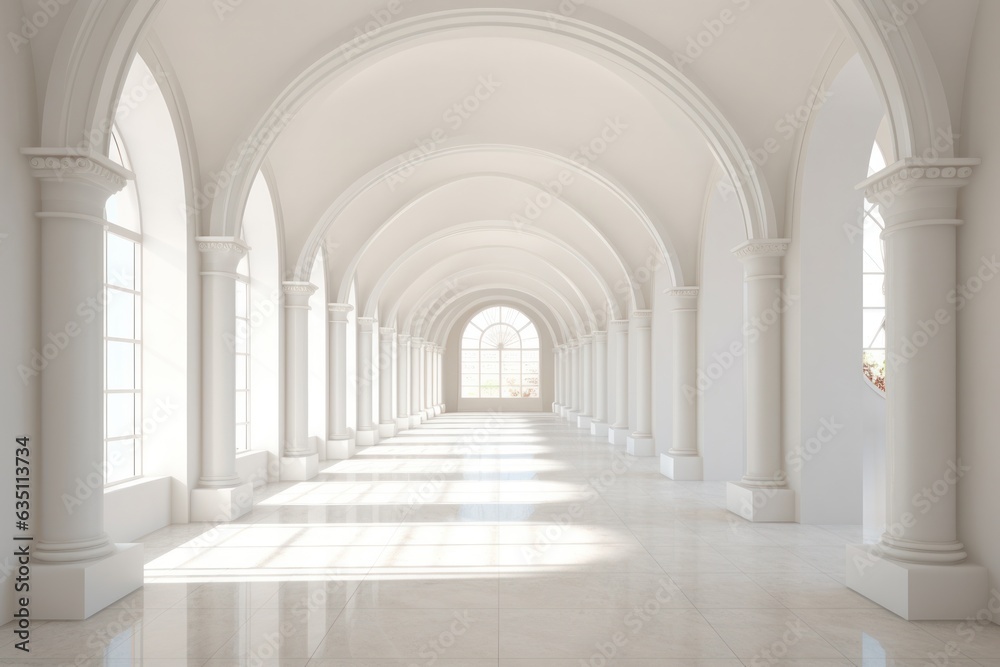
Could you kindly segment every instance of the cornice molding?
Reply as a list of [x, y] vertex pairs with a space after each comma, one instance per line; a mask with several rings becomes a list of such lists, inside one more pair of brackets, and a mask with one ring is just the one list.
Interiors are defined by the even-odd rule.
[[199, 252], [203, 253], [222, 254], [234, 254], [241, 258], [248, 253], [249, 248], [246, 244], [239, 240], [234, 238], [220, 237], [196, 237], [196, 240]]
[[684, 287], [682, 288], [674, 288], [665, 290], [664, 294], [671, 298], [698, 298], [700, 295], [700, 287]]

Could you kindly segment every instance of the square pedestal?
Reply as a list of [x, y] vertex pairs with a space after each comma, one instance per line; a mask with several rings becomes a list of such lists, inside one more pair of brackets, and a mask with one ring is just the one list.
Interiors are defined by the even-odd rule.
[[660, 464], [661, 474], [675, 481], [703, 481], [703, 461], [702, 457], [694, 456], [676, 456], [669, 454], [662, 454]]
[[356, 444], [354, 438], [344, 438], [346, 439], [328, 440], [326, 444], [326, 460], [346, 460], [352, 458], [356, 452]]
[[951, 620], [958, 621], [977, 617], [978, 613], [988, 608], [988, 574], [985, 567], [966, 563], [955, 565], [929, 565], [904, 563], [884, 557], [878, 545], [849, 545], [846, 549], [846, 582], [848, 587], [907, 620]]
[[565, 419], [566, 419], [569, 412], [569, 408], [566, 406], [560, 406], [558, 413], [559, 417]]
[[652, 437], [644, 436], [637, 437], [629, 434], [626, 439], [626, 443], [627, 453], [632, 456], [639, 457], [653, 457], [656, 453], [655, 443]]
[[609, 433], [609, 425], [604, 422], [592, 421], [590, 429], [592, 435], [602, 438], [607, 438]]
[[424, 422], [428, 421], [434, 418], [435, 414], [433, 408], [426, 408], [423, 412]]
[[422, 416], [423, 415], [415, 414], [409, 417], [409, 427], [414, 428], [418, 427], [423, 421]]
[[314, 478], [318, 474], [319, 458], [318, 454], [312, 454], [312, 455], [300, 457], [281, 457], [280, 476], [281, 481], [306, 481]]
[[410, 417], [402, 417], [400, 418], [396, 418], [395, 422], [396, 428], [396, 434], [401, 432], [410, 428]]
[[253, 485], [250, 481], [235, 487], [219, 488], [195, 488], [191, 493], [190, 520], [194, 522], [226, 522], [235, 520], [252, 509], [253, 505]]
[[387, 424], [380, 423], [378, 429], [378, 435], [380, 440], [382, 439], [391, 438], [396, 435], [396, 426], [394, 422], [392, 423], [385, 423]]
[[552, 412], [556, 414], [560, 413], [561, 406], [557, 403], [553, 403], [552, 406]]
[[565, 415], [565, 419], [572, 424], [576, 424], [579, 417], [580, 413], [572, 410], [568, 410]]
[[33, 561], [31, 565], [31, 584], [30, 607], [31, 618], [35, 620], [83, 620], [112, 604], [141, 587], [144, 580], [144, 550], [142, 544], [116, 544], [114, 552], [106, 557], [79, 563], [56, 564]]
[[434, 416], [439, 416], [442, 414], [441, 405], [437, 405], [433, 407]]
[[608, 439], [609, 443], [618, 446], [626, 446], [629, 434], [628, 428], [623, 428], [609, 427]]
[[738, 515], [751, 522], [792, 522], [796, 521], [795, 512], [795, 492], [786, 488], [775, 488], [753, 487], [738, 483], [729, 482], [727, 486], [727, 510]]
[[579, 415], [576, 420], [576, 424], [578, 428], [589, 430], [592, 422], [592, 417], [585, 415]]
[[357, 446], [374, 446], [377, 442], [377, 432], [374, 428], [363, 430], [359, 428], [356, 432], [355, 437]]

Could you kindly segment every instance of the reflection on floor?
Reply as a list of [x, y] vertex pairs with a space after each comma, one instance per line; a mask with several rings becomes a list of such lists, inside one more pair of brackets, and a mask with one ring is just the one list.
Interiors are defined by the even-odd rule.
[[[723, 510], [724, 486], [718, 483], [674, 483], [660, 476], [654, 459], [637, 459], [548, 415], [475, 415], [448, 415], [361, 452], [354, 460], [328, 464], [315, 481], [272, 485], [258, 497], [255, 511], [232, 525], [177, 525], [147, 536], [146, 587], [85, 622], [48, 622], [35, 626], [30, 664], [326, 665], [330, 667], [647, 666], [691, 664], [690, 658], [710, 659], [702, 665], [889, 665], [967, 665], [1000, 666], [1000, 628], [992, 625], [906, 622], [846, 589], [843, 584], [844, 544], [860, 540], [860, 528], [748, 524]], [[0, 632], [0, 664], [23, 664], [9, 625]]]

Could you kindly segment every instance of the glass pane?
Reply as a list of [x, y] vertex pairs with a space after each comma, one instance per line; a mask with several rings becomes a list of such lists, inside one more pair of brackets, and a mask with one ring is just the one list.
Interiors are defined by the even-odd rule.
[[462, 365], [462, 373], [473, 373], [478, 374], [479, 370], [479, 363], [467, 363]]
[[508, 386], [503, 389], [503, 396], [509, 398], [517, 398], [521, 397], [521, 389], [519, 385], [514, 386]]
[[527, 375], [529, 376], [524, 376], [523, 383], [526, 386], [530, 386], [537, 387], [539, 384], [539, 378], [536, 374], [535, 376]]
[[236, 316], [240, 318], [244, 318], [248, 317], [248, 285], [241, 281], [236, 281]]
[[504, 350], [502, 354], [502, 359], [504, 363], [520, 363], [522, 356], [521, 351], [518, 349], [514, 350]]
[[886, 343], [886, 336], [884, 327], [879, 330], [879, 332], [871, 343], [870, 348], [875, 349], [879, 349], [884, 350]]
[[133, 294], [109, 288], [107, 293], [108, 301], [106, 309], [107, 315], [107, 337], [132, 339], [136, 333], [134, 328], [135, 318], [135, 300]]
[[884, 274], [878, 274], [874, 275], [863, 275], [863, 307], [876, 307], [881, 308], [885, 307], [885, 296], [883, 292], [885, 280]]
[[462, 356], [462, 360], [466, 363], [478, 363], [478, 350], [472, 350], [470, 351], [463, 351]]
[[533, 388], [525, 388], [523, 393], [523, 397], [528, 398], [539, 398], [539, 389], [531, 387]]
[[499, 375], [500, 371], [500, 364], [496, 363], [485, 363], [481, 365], [481, 373], [484, 375]]
[[241, 354], [248, 354], [249, 350], [249, 328], [247, 320], [238, 320], [236, 325], [235, 348], [236, 353]]
[[110, 390], [135, 389], [135, 344], [110, 341], [107, 344], [107, 384], [106, 388]]
[[118, 235], [107, 233], [107, 269], [106, 282], [111, 285], [128, 289], [135, 289], [136, 285], [135, 278], [136, 274], [135, 259], [135, 243]]
[[539, 369], [539, 365], [536, 363], [524, 363], [522, 370], [522, 374], [529, 375], [533, 374], [536, 375], [540, 373]]
[[885, 318], [885, 311], [881, 309], [866, 310], [863, 311], [863, 347], [868, 347], [872, 346], [872, 342], [882, 325]]
[[249, 449], [248, 442], [248, 430], [246, 425], [237, 425], [235, 429], [235, 447], [237, 451], [244, 451]]
[[462, 392], [462, 398], [479, 398], [479, 387], [463, 387]]
[[235, 365], [236, 369], [236, 379], [235, 390], [247, 390], [247, 357], [243, 356], [237, 356]]
[[480, 361], [483, 363], [499, 363], [500, 359], [499, 352], [494, 350], [483, 350], [481, 353], [481, 357]]
[[519, 387], [521, 383], [521, 377], [519, 373], [515, 374], [509, 374], [503, 376], [503, 386], [508, 387]]
[[481, 390], [481, 397], [486, 398], [500, 398], [500, 391], [499, 387], [488, 387], [484, 386]]
[[107, 446], [105, 469], [106, 483], [110, 484], [119, 481], [135, 476], [135, 440], [131, 439], [108, 441]]
[[236, 404], [235, 421], [240, 424], [248, 422], [248, 400], [247, 392], [243, 391], [238, 391], [236, 394]]
[[521, 364], [517, 362], [513, 363], [504, 363], [502, 366], [502, 372], [506, 374], [520, 374], [521, 370]]
[[539, 352], [536, 350], [526, 350], [521, 352], [522, 357], [522, 361], [527, 362], [537, 362], [539, 359]]
[[462, 384], [466, 386], [473, 386], [478, 385], [479, 381], [479, 377], [477, 373], [473, 373], [469, 374], [463, 374], [462, 379]]
[[537, 337], [525, 337], [522, 341], [522, 347], [526, 350], [537, 350], [539, 346], [539, 341]]
[[105, 438], [117, 438], [136, 434], [135, 424], [136, 410], [134, 394], [106, 394], [107, 416]]

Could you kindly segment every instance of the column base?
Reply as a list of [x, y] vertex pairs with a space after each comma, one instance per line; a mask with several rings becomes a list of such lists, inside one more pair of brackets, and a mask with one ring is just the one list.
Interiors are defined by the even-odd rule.
[[318, 453], [306, 456], [298, 457], [282, 457], [280, 467], [280, 481], [306, 481], [316, 477], [319, 470], [319, 458]]
[[433, 409], [433, 412], [434, 416], [439, 416], [442, 414], [442, 410], [440, 405], [435, 405]]
[[410, 417], [402, 417], [400, 418], [396, 418], [395, 423], [397, 436], [401, 432], [410, 428]]
[[423, 418], [424, 422], [429, 421], [434, 418], [435, 414], [433, 408], [425, 408], [423, 412]]
[[423, 420], [421, 415], [417, 414], [409, 416], [409, 428], [415, 428], [421, 424]]
[[985, 567], [966, 563], [954, 565], [930, 565], [900, 562], [881, 556], [880, 545], [848, 545], [846, 549], [846, 582], [848, 587], [906, 620], [951, 620], [958, 621], [974, 618], [983, 610], [988, 608], [989, 575]]
[[661, 454], [660, 466], [661, 474], [675, 481], [703, 481], [703, 458], [699, 456], [678, 456], [670, 454]]
[[727, 510], [751, 522], [795, 522], [795, 492], [789, 488], [766, 487], [754, 487], [739, 483], [729, 482], [727, 486]]
[[608, 439], [610, 444], [618, 446], [626, 446], [628, 437], [630, 433], [628, 427], [609, 427]]
[[235, 520], [252, 509], [253, 505], [253, 485], [250, 481], [238, 486], [218, 489], [210, 488], [197, 488], [191, 491], [190, 520], [193, 522], [226, 522]]
[[602, 438], [607, 438], [609, 433], [610, 427], [606, 422], [591, 421], [590, 431], [592, 435]]
[[84, 620], [143, 586], [144, 576], [144, 548], [142, 544], [116, 544], [114, 552], [103, 558], [74, 563], [52, 563], [33, 561], [31, 565], [32, 580], [30, 601], [31, 617], [35, 620]]
[[447, 412], [447, 408], [446, 404], [441, 404], [440, 407], [440, 414], [446, 414]]
[[331, 460], [346, 460], [352, 458], [356, 452], [356, 441], [352, 438], [346, 438], [342, 439], [328, 440], [326, 444], [326, 459]]
[[367, 429], [357, 429], [355, 436], [357, 446], [374, 446], [377, 442], [377, 432], [372, 428]]
[[559, 417], [565, 419], [569, 409], [567, 406], [560, 406], [559, 409], [558, 413], [557, 413]]
[[380, 440], [394, 437], [397, 433], [396, 432], [396, 426], [395, 422], [384, 424], [380, 423], [378, 427], [378, 435]]
[[578, 428], [589, 430], [593, 420], [591, 416], [583, 415], [579, 415], [576, 420], [576, 424]]
[[556, 414], [559, 414], [561, 407], [556, 401], [552, 405], [552, 412]]
[[636, 457], [653, 457], [656, 453], [655, 443], [651, 436], [643, 436], [629, 435], [626, 439], [626, 448], [629, 455]]
[[568, 410], [564, 416], [565, 419], [572, 424], [576, 424], [580, 414], [579, 412], [572, 410]]

